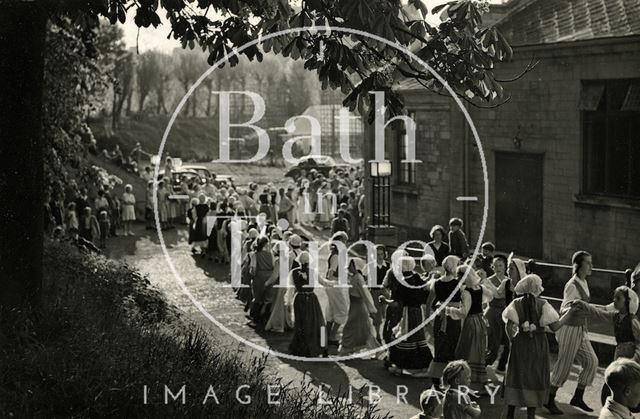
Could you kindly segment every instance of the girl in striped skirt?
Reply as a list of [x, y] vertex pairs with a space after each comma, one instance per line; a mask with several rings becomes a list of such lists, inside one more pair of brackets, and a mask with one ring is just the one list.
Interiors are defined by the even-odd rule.
[[485, 392], [484, 386], [488, 382], [486, 370], [487, 328], [483, 315], [482, 304], [490, 301], [493, 297], [493, 292], [487, 287], [480, 284], [481, 278], [469, 265], [462, 265], [457, 268], [458, 277], [462, 279], [466, 274], [465, 287], [461, 297], [462, 303], [460, 307], [446, 307], [447, 314], [455, 319], [459, 319], [463, 321], [462, 327], [455, 351], [455, 358], [467, 360], [471, 371], [471, 388], [476, 391]]
[[508, 419], [514, 418], [515, 408], [523, 406], [527, 408], [527, 417], [531, 419], [535, 418], [536, 408], [541, 407], [545, 401], [550, 387], [549, 368], [549, 350], [545, 327], [549, 327], [553, 331], [557, 330], [563, 325], [567, 318], [566, 314], [561, 318], [552, 306], [545, 300], [539, 297], [543, 290], [541, 277], [535, 275], [526, 275], [516, 286], [514, 291], [521, 296], [508, 305], [502, 315], [511, 344], [509, 362], [504, 385], [504, 395], [505, 403], [508, 407], [507, 414]]
[[[392, 364], [388, 370], [394, 373], [410, 375], [416, 377], [422, 377], [426, 376], [429, 365], [432, 359], [432, 355], [427, 343], [424, 326], [413, 333], [412, 332], [424, 322], [424, 315], [423, 306], [426, 302], [429, 293], [426, 289], [426, 284], [421, 276], [415, 272], [415, 260], [409, 256], [405, 256], [400, 259], [400, 263], [402, 272], [398, 272], [398, 288], [395, 294], [395, 300], [402, 309], [402, 317], [398, 325], [394, 328], [395, 338], [405, 338], [389, 348], [389, 357]], [[394, 303], [386, 299], [385, 303]]]

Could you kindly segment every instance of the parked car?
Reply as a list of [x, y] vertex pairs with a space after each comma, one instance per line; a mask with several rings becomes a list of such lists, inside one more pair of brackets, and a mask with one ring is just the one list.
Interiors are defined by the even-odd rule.
[[190, 170], [194, 171], [198, 173], [203, 184], [205, 179], [209, 180], [210, 182], [213, 181], [214, 185], [219, 188], [233, 185], [233, 180], [231, 175], [226, 175], [216, 174], [212, 173], [209, 169], [204, 166], [187, 164], [188, 165], [182, 165], [180, 169]]
[[[171, 185], [173, 193], [181, 193], [181, 183], [183, 179], [188, 183], [190, 190], [194, 182], [201, 183], [200, 175], [196, 171], [192, 170], [184, 169], [182, 166], [181, 168], [173, 171], [172, 176]], [[164, 180], [164, 170], [160, 170], [158, 180]]]
[[294, 166], [284, 175], [295, 180], [300, 176], [303, 170], [307, 173], [312, 169], [314, 169], [325, 176], [328, 176], [329, 172], [347, 168], [347, 165], [338, 165], [332, 157], [328, 156], [306, 156], [301, 158], [297, 165]]
[[205, 180], [203, 179], [211, 180], [212, 176], [211, 172], [205, 167], [204, 166], [187, 164], [188, 165], [183, 165], [182, 164], [181, 169], [194, 171], [197, 172], [200, 177], [203, 182]]

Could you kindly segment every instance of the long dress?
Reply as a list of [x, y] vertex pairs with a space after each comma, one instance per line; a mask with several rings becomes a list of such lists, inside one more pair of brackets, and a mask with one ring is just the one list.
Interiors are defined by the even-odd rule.
[[[280, 333], [293, 327], [293, 321], [290, 309], [291, 302], [289, 278], [287, 278], [287, 282], [285, 287], [272, 287], [273, 300], [271, 303], [271, 313], [265, 326], [265, 330]], [[276, 257], [274, 264], [274, 270], [279, 276], [280, 259]]]
[[159, 218], [161, 222], [168, 222], [168, 199], [169, 193], [165, 187], [158, 189], [157, 195], [158, 202]]
[[[551, 305], [543, 299], [527, 294], [524, 296], [516, 299], [503, 311], [503, 319], [508, 326], [515, 334], [511, 339], [510, 353], [504, 386], [504, 394], [505, 404], [513, 406], [542, 407], [547, 400], [550, 387], [550, 371], [548, 342], [544, 327], [559, 320], [559, 315]], [[535, 325], [535, 331], [523, 331], [527, 321], [529, 325]]]
[[488, 347], [487, 350], [486, 365], [492, 365], [497, 359], [499, 350], [501, 345], [505, 344], [505, 351], [508, 351], [508, 343], [505, 343], [504, 323], [502, 320], [502, 313], [506, 307], [505, 287], [500, 285], [505, 281], [510, 281], [506, 277], [501, 281], [495, 274], [485, 280], [491, 283], [496, 289], [497, 293], [489, 303], [484, 315], [488, 325], [487, 332]]
[[324, 352], [322, 345], [322, 336], [324, 332], [325, 323], [320, 305], [313, 289], [305, 286], [309, 284], [309, 276], [308, 266], [304, 266], [293, 269], [290, 275], [296, 290], [293, 306], [294, 308], [294, 335], [289, 347], [290, 354], [307, 357], [314, 357], [318, 356]]
[[338, 324], [343, 325], [347, 322], [349, 310], [349, 290], [345, 287], [339, 287], [338, 276], [338, 263], [339, 257], [338, 253], [335, 249], [331, 254], [328, 261], [327, 278], [318, 278], [320, 283], [325, 287], [328, 300], [328, 306], [326, 314], [326, 321]]
[[383, 286], [390, 294], [390, 299], [395, 302], [386, 306], [382, 335], [383, 341], [388, 344], [395, 340], [395, 335], [393, 330], [400, 321], [402, 317], [402, 308], [396, 301], [396, 295], [399, 285], [399, 284], [393, 272], [390, 268], [384, 277]]
[[349, 273], [349, 300], [350, 298], [348, 317], [347, 321], [344, 327], [339, 353], [341, 355], [347, 355], [369, 349], [375, 349], [378, 345], [375, 337], [375, 333], [372, 322], [369, 315], [376, 312], [370, 292], [366, 286], [364, 278], [360, 272], [353, 274]]
[[488, 380], [486, 370], [487, 328], [482, 312], [483, 295], [485, 295], [485, 288], [479, 287], [478, 289], [468, 288], [463, 292], [462, 301], [462, 307], [456, 310], [463, 319], [463, 323], [458, 342], [455, 351], [455, 357], [458, 359], [463, 359], [467, 361], [471, 370], [471, 383], [470, 387], [474, 390], [482, 391]]
[[[429, 367], [428, 372], [428, 376], [434, 378], [441, 378], [444, 367], [451, 361], [455, 360], [455, 351], [461, 331], [461, 321], [447, 316], [444, 307], [434, 319], [434, 358]], [[460, 291], [456, 289], [459, 281], [453, 280], [446, 281], [440, 280], [435, 280], [433, 287], [433, 291], [435, 295], [432, 307], [434, 310], [444, 303], [449, 296], [453, 294], [452, 298], [448, 305], [453, 307], [460, 306], [461, 300], [461, 295]]]
[[208, 238], [206, 232], [206, 217], [210, 207], [206, 204], [197, 204], [195, 207], [195, 221], [193, 226], [193, 230], [192, 243], [199, 246], [206, 247], [208, 243]]
[[[428, 346], [424, 327], [423, 327], [389, 349], [390, 360], [396, 367], [417, 372], [426, 372], [433, 358], [431, 351]], [[410, 288], [400, 282], [395, 296], [396, 300], [402, 307], [402, 317], [399, 324], [395, 329], [395, 337], [399, 338], [406, 335], [423, 323], [424, 317], [423, 305], [426, 304], [429, 293], [425, 287], [419, 289], [415, 288]], [[416, 272], [403, 272], [404, 281], [409, 285], [415, 287], [424, 285], [423, 279]]]
[[265, 314], [262, 309], [265, 303], [265, 293], [266, 289], [265, 284], [267, 280], [271, 277], [274, 267], [273, 257], [270, 251], [266, 248], [253, 253], [251, 257], [252, 286], [253, 300], [253, 305], [251, 309], [251, 317], [256, 321], [266, 321]]
[[376, 336], [380, 336], [380, 329], [382, 325], [385, 313], [386, 306], [379, 301], [379, 297], [383, 295], [384, 280], [389, 269], [389, 265], [385, 262], [380, 265], [376, 265], [376, 279], [378, 287], [372, 287], [370, 290], [373, 300], [375, 306], [377, 311], [373, 321], [374, 327], [376, 331]]

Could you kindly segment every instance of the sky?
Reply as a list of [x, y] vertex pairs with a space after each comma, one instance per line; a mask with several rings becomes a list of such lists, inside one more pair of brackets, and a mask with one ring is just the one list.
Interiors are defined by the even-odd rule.
[[[139, 31], [133, 20], [133, 13], [127, 17], [127, 22], [123, 25], [125, 41], [127, 47], [136, 47], [136, 39], [138, 39], [138, 48], [141, 53], [148, 50], [159, 50], [165, 52], [169, 52], [176, 47], [180, 47], [180, 43], [176, 40], [172, 39], [166, 39], [170, 31], [170, 26], [163, 13], [159, 13], [162, 23], [158, 28], [140, 28]], [[449, 0], [422, 0], [426, 5], [430, 9], [437, 5], [447, 2]], [[433, 24], [439, 21], [438, 17], [429, 14], [426, 20]], [[503, 0], [490, 0], [490, 2], [495, 3], [503, 2]]]

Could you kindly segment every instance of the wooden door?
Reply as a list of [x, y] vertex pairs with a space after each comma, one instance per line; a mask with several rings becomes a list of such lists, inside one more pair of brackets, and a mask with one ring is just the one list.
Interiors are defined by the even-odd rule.
[[495, 177], [495, 194], [496, 198], [495, 223], [495, 234], [496, 246], [499, 250], [508, 252], [513, 251], [519, 255], [538, 258], [542, 256], [543, 224], [543, 154], [538, 154], [511, 152], [496, 152]]

